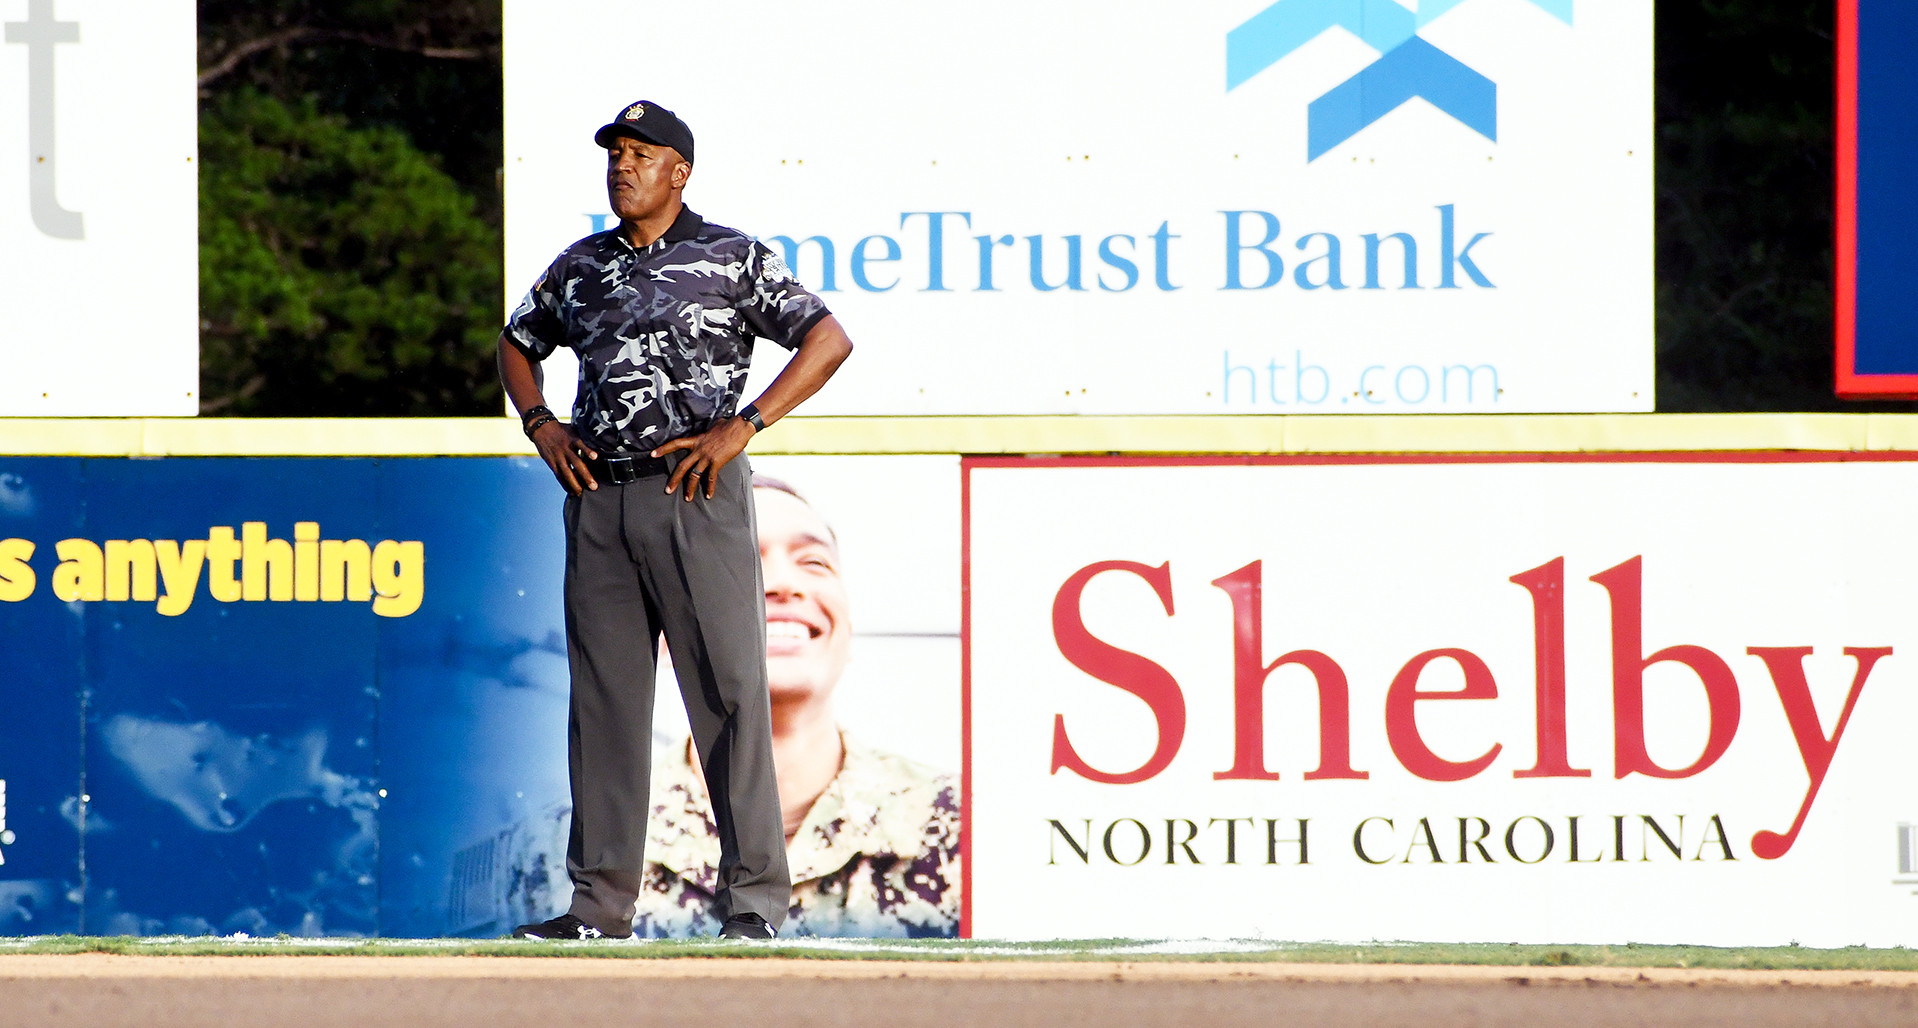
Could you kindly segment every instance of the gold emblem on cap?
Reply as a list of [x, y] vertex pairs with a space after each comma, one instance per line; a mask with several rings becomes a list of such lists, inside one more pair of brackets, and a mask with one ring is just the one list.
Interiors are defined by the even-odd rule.
[[642, 117], [644, 110], [644, 102], [636, 103], [628, 108], [624, 115], [625, 120], [637, 120]]

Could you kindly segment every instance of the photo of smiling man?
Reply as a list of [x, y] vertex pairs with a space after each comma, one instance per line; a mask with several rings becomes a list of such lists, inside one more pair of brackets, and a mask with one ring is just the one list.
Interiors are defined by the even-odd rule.
[[[851, 615], [837, 538], [825, 521], [797, 491], [782, 481], [755, 474], [753, 486], [767, 615], [767, 660], [771, 689], [774, 759], [793, 887], [785, 934], [836, 937], [939, 937], [956, 935], [959, 916], [959, 794], [957, 777], [867, 744], [842, 728], [831, 699], [851, 657]], [[714, 893], [719, 846], [708, 797], [691, 748], [682, 741], [663, 750], [653, 769], [654, 801], [634, 933], [646, 937], [708, 936], [718, 925], [708, 909]]]

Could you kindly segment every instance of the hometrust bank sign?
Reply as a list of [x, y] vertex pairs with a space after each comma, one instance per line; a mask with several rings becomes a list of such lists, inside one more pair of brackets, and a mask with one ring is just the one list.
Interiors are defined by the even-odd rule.
[[[701, 157], [686, 198], [700, 213], [758, 235], [828, 300], [862, 347], [818, 413], [1334, 413], [1651, 410], [1651, 4], [1579, 5], [1553, 0], [1293, 0], [1189, 4], [1171, 18], [1162, 5], [1118, 1], [1088, 20], [1079, 4], [993, 0], [952, 13], [858, 1], [823, 11], [749, 1], [740, 9], [647, 9], [644, 29], [686, 39], [722, 36], [741, 66], [764, 70], [751, 90], [689, 90], [715, 71], [698, 52], [651, 54], [645, 75], [577, 63], [576, 39], [637, 18], [630, 6], [599, 0], [555, 12], [507, 2], [508, 295], [515, 299], [566, 241], [608, 226], [599, 165], [586, 138], [634, 93], [674, 106], [699, 133]], [[606, 107], [554, 110], [543, 86], [559, 77]]]
[[[1909, 454], [1870, 459], [1620, 457], [1560, 460], [967, 460], [968, 927], [981, 938], [1049, 935], [1069, 909], [1074, 933], [1117, 935], [1146, 903], [1156, 930], [1173, 936], [1466, 941], [1911, 945], [1909, 800], [1902, 728], [1918, 711], [1909, 663], [1918, 608], [1903, 585], [1918, 566], [1918, 544], [1855, 519], [1918, 486], [1918, 466]], [[1165, 896], [1233, 896], [1232, 903], [1153, 903]]]

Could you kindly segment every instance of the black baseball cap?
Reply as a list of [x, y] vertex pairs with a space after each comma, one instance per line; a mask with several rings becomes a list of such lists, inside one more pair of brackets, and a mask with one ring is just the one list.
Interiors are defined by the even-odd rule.
[[640, 100], [626, 107], [609, 123], [596, 131], [593, 141], [602, 148], [610, 148], [613, 138], [623, 135], [658, 145], [669, 146], [675, 150], [690, 164], [694, 159], [694, 141], [692, 132], [675, 113], [650, 101]]

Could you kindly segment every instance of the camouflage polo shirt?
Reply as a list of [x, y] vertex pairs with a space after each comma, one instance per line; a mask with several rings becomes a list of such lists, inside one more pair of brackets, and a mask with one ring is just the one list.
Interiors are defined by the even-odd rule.
[[[787, 848], [794, 892], [782, 935], [863, 938], [956, 936], [960, 906], [957, 779], [900, 756], [879, 751], [842, 732], [844, 757], [841, 769], [809, 811]], [[653, 762], [654, 794], [635, 929], [640, 937], [711, 936], [721, 925], [708, 911], [715, 892], [720, 847], [705, 785], [692, 763], [689, 746], [675, 746]]]
[[705, 430], [734, 415], [740, 405], [755, 338], [765, 338], [792, 350], [828, 312], [823, 302], [796, 282], [778, 254], [739, 231], [707, 223], [687, 207], [659, 239], [636, 249], [619, 229], [593, 234], [570, 245], [556, 258], [507, 320], [505, 336], [537, 361], [563, 346], [576, 351], [581, 373], [573, 415], [574, 428], [597, 450], [643, 453], [672, 438]]

